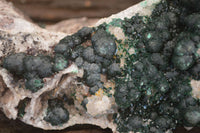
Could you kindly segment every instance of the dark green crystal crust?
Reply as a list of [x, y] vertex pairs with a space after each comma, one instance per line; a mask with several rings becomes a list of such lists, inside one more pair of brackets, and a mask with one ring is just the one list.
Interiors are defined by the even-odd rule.
[[[121, 26], [128, 38], [125, 42], [129, 44], [128, 49], [121, 44], [119, 48], [126, 53], [126, 64], [122, 76], [115, 79], [116, 85], [114, 97], [118, 106], [118, 112], [114, 117], [115, 122], [118, 124], [118, 131], [123, 132], [136, 131], [144, 133], [164, 133], [168, 130], [174, 129], [178, 126], [199, 126], [200, 122], [199, 112], [200, 114], [200, 102], [191, 96], [191, 89], [190, 80], [193, 79], [199, 80], [200, 63], [199, 60], [200, 58], [196, 51], [199, 47], [200, 40], [199, 27], [200, 17], [199, 8], [194, 8], [197, 6], [191, 5], [194, 2], [200, 6], [198, 0], [191, 0], [192, 2], [181, 0], [166, 1], [162, 0], [155, 8], [151, 16], [147, 17], [137, 15], [123, 21], [121, 21]], [[129, 54], [128, 50], [132, 48], [136, 49], [134, 54]], [[193, 11], [190, 7], [194, 7]]]
[[51, 123], [51, 125], [55, 126], [64, 124], [64, 123], [68, 122], [69, 118], [69, 114], [68, 110], [64, 107], [63, 101], [58, 99], [49, 99], [48, 102], [48, 106], [47, 110], [46, 115], [44, 118], [44, 120], [50, 123]]
[[[85, 27], [81, 29], [76, 33], [72, 35], [64, 37], [54, 48], [54, 56], [38, 55], [31, 55], [23, 53], [18, 53], [9, 55], [4, 58], [3, 63], [3, 67], [5, 68], [16, 76], [20, 77], [25, 79], [25, 88], [33, 92], [37, 92], [41, 88], [43, 87], [43, 78], [51, 76], [55, 73], [60, 71], [69, 66], [73, 62], [79, 67], [84, 69], [84, 78], [81, 80], [85, 83], [90, 87], [102, 88], [100, 80], [100, 74], [107, 74], [111, 77], [118, 75], [120, 72], [119, 65], [114, 58], [116, 54], [117, 47], [115, 42], [115, 38], [105, 31], [105, 26], [101, 25], [101, 26], [94, 28]], [[90, 41], [91, 46], [84, 46], [84, 42]], [[92, 89], [94, 94], [97, 90]], [[92, 32], [95, 35], [91, 36]]]
[[[18, 53], [9, 55], [4, 58], [2, 66], [12, 73], [16, 79], [24, 79], [25, 83], [25, 88], [29, 90], [34, 93], [43, 87], [45, 83], [42, 78], [53, 76], [52, 75], [66, 68], [74, 63], [80, 68], [84, 70], [83, 78], [76, 79], [89, 87], [89, 91], [87, 95], [94, 95], [100, 88], [106, 90], [101, 79], [101, 74], [108, 75], [109, 78], [115, 77], [115, 76], [120, 74], [121, 70], [119, 64], [114, 57], [116, 54], [117, 48], [115, 38], [106, 31], [105, 26], [101, 25], [100, 27], [93, 28], [85, 27], [81, 29], [76, 33], [72, 35], [64, 37], [54, 48], [54, 52], [51, 56], [43, 55], [32, 55], [24, 53]], [[63, 103], [66, 99], [66, 97], [59, 101], [58, 102], [58, 98], [53, 100], [48, 100], [48, 106], [46, 114], [45, 121], [50, 123], [53, 126], [57, 126], [68, 122], [69, 118], [69, 111], [65, 108]], [[86, 105], [88, 101], [86, 96], [81, 103], [82, 107], [86, 110]], [[74, 101], [75, 97], [66, 100], [69, 101], [64, 104], [70, 105]], [[20, 114], [24, 114], [25, 105], [24, 105]], [[84, 43], [88, 40], [89, 47]], [[110, 89], [108, 89], [107, 94], [110, 95], [109, 93]]]

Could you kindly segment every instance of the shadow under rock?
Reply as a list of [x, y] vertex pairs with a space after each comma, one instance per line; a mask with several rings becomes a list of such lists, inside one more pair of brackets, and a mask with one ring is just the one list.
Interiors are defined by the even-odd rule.
[[[111, 129], [103, 129], [97, 126], [87, 124], [81, 125], [76, 125], [63, 130], [57, 131], [48, 131], [33, 127], [33, 126], [28, 125], [24, 123], [19, 120], [9, 120], [0, 110], [0, 133], [112, 133]], [[188, 131], [182, 127], [178, 127], [172, 132], [175, 133], [200, 133], [200, 128], [198, 127], [193, 128], [192, 130]]]
[[18, 120], [9, 120], [0, 110], [0, 133], [112, 133], [111, 129], [103, 129], [97, 126], [93, 125], [86, 124], [82, 125], [76, 125], [63, 130], [58, 131], [54, 131], [48, 130], [48, 131], [37, 128], [26, 124], [17, 119]]

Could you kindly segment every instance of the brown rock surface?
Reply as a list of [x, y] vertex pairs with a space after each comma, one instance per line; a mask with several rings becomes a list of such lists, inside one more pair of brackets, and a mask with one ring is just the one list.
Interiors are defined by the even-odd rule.
[[82, 17], [95, 18], [101, 18], [106, 16], [110, 16], [110, 15], [118, 12], [125, 9], [130, 6], [135, 4], [143, 0], [7, 0], [13, 2], [16, 7], [20, 9], [34, 20], [38, 22], [57, 22], [65, 19]]

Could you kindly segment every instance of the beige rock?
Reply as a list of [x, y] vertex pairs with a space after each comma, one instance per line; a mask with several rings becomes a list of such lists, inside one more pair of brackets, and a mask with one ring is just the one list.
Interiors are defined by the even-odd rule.
[[192, 92], [193, 97], [197, 99], [200, 99], [200, 81], [195, 80], [191, 80]]
[[71, 34], [76, 32], [80, 29], [85, 26], [91, 26], [95, 24], [99, 19], [91, 19], [91, 18], [89, 19], [85, 17], [81, 18], [75, 18], [68, 20], [64, 20], [53, 25], [47, 25], [45, 28], [50, 31], [59, 32], [57, 31], [62, 32], [67, 34]]
[[[22, 85], [20, 88], [20, 84], [24, 84], [24, 81], [22, 80], [15, 82], [13, 79], [13, 75], [7, 71], [3, 68], [0, 68], [1, 83], [6, 85], [1, 89], [5, 90], [0, 92], [1, 97], [0, 100], [0, 107], [7, 117], [11, 119], [16, 119], [18, 111], [17, 107], [20, 101], [28, 97], [30, 100], [25, 109], [26, 113], [21, 120], [26, 123], [40, 128], [48, 130], [63, 129], [67, 127], [72, 126], [76, 124], [88, 124], [101, 126], [103, 128], [109, 127], [115, 131], [116, 127], [111, 121], [107, 119], [107, 114], [101, 116], [96, 118], [87, 114], [86, 110], [80, 105], [82, 101], [75, 101], [75, 105], [72, 107], [65, 105], [68, 110], [70, 114], [70, 119], [67, 123], [60, 126], [53, 126], [45, 121], [43, 119], [46, 114], [47, 106], [47, 101], [49, 97], [53, 98], [58, 96], [62, 94], [67, 94], [69, 95], [75, 91], [80, 98], [81, 96], [87, 94], [88, 86], [75, 87], [77, 83], [76, 78], [83, 76], [83, 71], [78, 69], [76, 65], [72, 64], [71, 66], [60, 72], [50, 77], [44, 78], [44, 87], [35, 93], [32, 93], [24, 88]], [[8, 3], [2, 0], [0, 2], [0, 37], [1, 35], [0, 44], [0, 58], [1, 58], [11, 53], [17, 53], [21, 52], [30, 53], [36, 55], [40, 53], [44, 53], [49, 55], [53, 55], [53, 47], [67, 34], [59, 32], [55, 32], [41, 28], [25, 19], [23, 15], [17, 13], [15, 9], [11, 3]], [[76, 108], [80, 109], [77, 112]]]

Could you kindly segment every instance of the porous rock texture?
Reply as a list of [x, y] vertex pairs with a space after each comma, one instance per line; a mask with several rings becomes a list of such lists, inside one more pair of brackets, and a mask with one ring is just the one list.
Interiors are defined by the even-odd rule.
[[[103, 114], [98, 117], [94, 117], [89, 114], [81, 107], [79, 107], [83, 98], [83, 95], [87, 95], [88, 87], [86, 86], [76, 87], [77, 82], [76, 78], [83, 76], [82, 70], [78, 70], [78, 67], [72, 63], [69, 67], [51, 76], [42, 80], [45, 82], [43, 88], [36, 92], [37, 93], [32, 93], [28, 90], [24, 89], [24, 86], [20, 85], [22, 81], [15, 80], [13, 75], [5, 69], [1, 67], [0, 70], [1, 83], [2, 83], [0, 94], [0, 106], [2, 110], [8, 118], [12, 119], [16, 119], [19, 115], [18, 104], [19, 106], [20, 101], [27, 101], [25, 111], [26, 112], [21, 120], [26, 123], [46, 130], [50, 130], [63, 129], [67, 127], [72, 126], [76, 124], [89, 124], [101, 126], [103, 128], [111, 128], [115, 130], [114, 124], [107, 118], [107, 114]], [[1, 59], [6, 56], [13, 53], [22, 53], [20, 52], [36, 55], [45, 53], [49, 55], [53, 54], [53, 48], [63, 37], [67, 35], [66, 33], [48, 31], [39, 27], [26, 19], [12, 4], [2, 0], [0, 2], [0, 57]], [[76, 91], [77, 101], [74, 101], [74, 106], [70, 107], [71, 106], [67, 107], [70, 114], [69, 117], [69, 121], [65, 124], [57, 126], [53, 126], [47, 122], [43, 120], [45, 116], [47, 109], [47, 102], [49, 97], [54, 98], [59, 97], [60, 93], [63, 95], [65, 90], [69, 91], [71, 86], [74, 90], [72, 91]], [[80, 109], [78, 112], [76, 109], [76, 104]]]
[[[113, 132], [117, 132], [117, 125], [113, 122], [112, 115], [118, 110], [113, 96], [109, 97], [101, 88], [92, 96], [88, 94], [89, 90], [89, 86], [82, 84], [80, 86], [79, 78], [84, 77], [84, 71], [78, 67], [75, 63], [71, 63], [68, 67], [48, 77], [43, 78], [44, 85], [41, 89], [34, 93], [24, 88], [24, 81], [18, 79], [11, 73], [2, 67], [0, 67], [0, 80], [1, 84], [0, 89], [0, 107], [7, 117], [11, 119], [19, 118], [19, 119], [28, 124], [47, 130], [60, 130], [76, 124], [88, 124], [97, 125], [103, 128], [110, 128]], [[0, 0], [0, 59], [1, 63], [4, 57], [14, 53], [24, 53], [34, 55], [38, 55], [42, 54], [49, 55], [53, 55], [55, 46], [61, 39], [67, 35], [66, 33], [49, 31], [41, 28], [26, 19], [23, 14], [16, 10], [11, 3], [8, 3], [3, 0]], [[68, 103], [60, 106], [67, 108], [69, 115], [69, 121], [66, 123], [58, 125], [54, 125], [47, 122], [50, 119], [44, 118], [47, 116], [49, 99], [60, 98], [65, 96], [67, 94], [67, 101], [71, 101], [68, 99], [74, 99], [73, 104]], [[99, 20], [94, 26], [97, 26], [105, 22], [110, 23], [112, 19], [119, 18], [123, 20], [125, 17], [130, 18], [135, 14], [139, 13], [142, 16], [150, 15], [156, 3], [160, 2], [160, 0], [147, 0], [128, 8], [128, 9], [110, 17]], [[110, 33], [114, 35], [118, 39], [125, 40], [126, 38], [122, 29], [116, 26], [110, 26], [109, 29]], [[193, 93], [194, 97], [199, 98], [200, 85], [199, 81], [192, 80], [191, 85], [193, 88]], [[103, 75], [101, 75], [101, 80], [107, 88], [109, 87], [114, 91], [115, 84], [108, 79]], [[21, 102], [26, 104], [26, 105], [22, 114], [19, 109]], [[55, 110], [60, 111], [60, 115], [64, 112], [61, 108], [56, 108]], [[124, 66], [122, 57], [120, 67]], [[132, 49], [128, 52], [134, 53], [134, 49]]]

